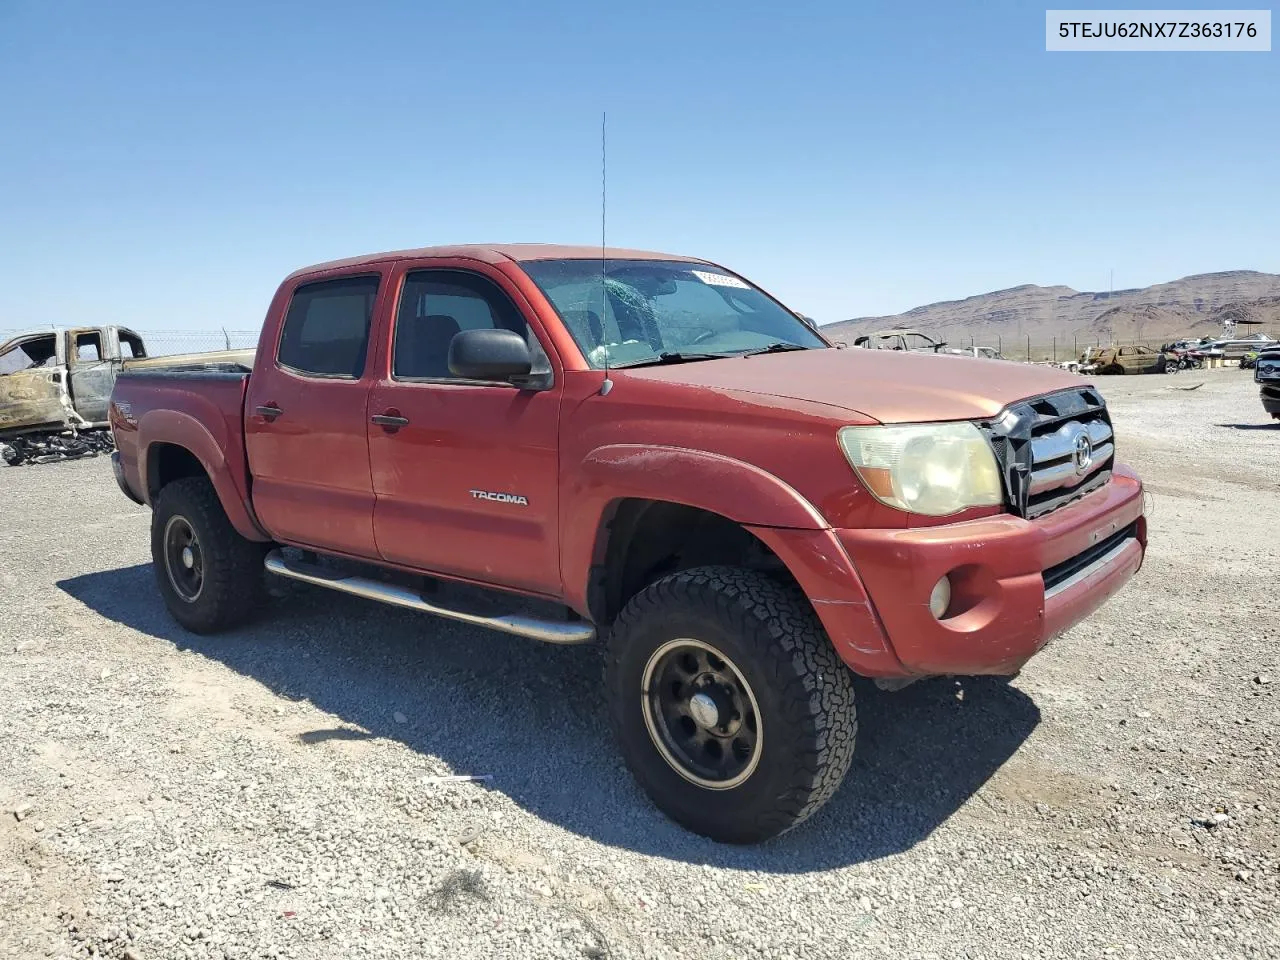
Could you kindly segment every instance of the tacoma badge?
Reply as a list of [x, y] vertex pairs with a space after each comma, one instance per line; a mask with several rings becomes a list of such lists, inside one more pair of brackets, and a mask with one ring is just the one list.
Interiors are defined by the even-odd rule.
[[473, 489], [469, 491], [474, 499], [500, 502], [523, 506], [528, 506], [528, 499], [522, 495], [518, 495], [509, 493], [485, 491]]

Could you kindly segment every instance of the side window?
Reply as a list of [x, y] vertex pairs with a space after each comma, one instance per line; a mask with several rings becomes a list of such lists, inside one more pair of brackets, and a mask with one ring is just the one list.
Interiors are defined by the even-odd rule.
[[364, 371], [371, 319], [379, 285], [378, 277], [352, 277], [300, 286], [294, 293], [283, 327], [277, 357], [282, 366], [306, 375], [358, 379]]
[[453, 337], [464, 330], [503, 328], [514, 331], [526, 339], [533, 357], [533, 373], [545, 372], [550, 369], [545, 354], [517, 307], [497, 285], [482, 276], [461, 271], [429, 270], [409, 274], [405, 280], [396, 320], [392, 373], [397, 379], [449, 379], [448, 352]]
[[81, 362], [96, 362], [102, 359], [101, 341], [99, 332], [77, 334], [75, 339], [76, 345], [76, 359]]
[[129, 359], [145, 357], [145, 350], [139, 337], [122, 331], [119, 335], [120, 353], [122, 359]]

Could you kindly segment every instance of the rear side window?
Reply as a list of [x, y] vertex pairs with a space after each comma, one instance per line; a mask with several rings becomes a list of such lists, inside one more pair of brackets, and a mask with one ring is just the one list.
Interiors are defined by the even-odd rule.
[[140, 338], [132, 334], [121, 332], [119, 335], [120, 353], [123, 359], [139, 358], [145, 357], [145, 351]]
[[354, 277], [305, 285], [295, 290], [284, 324], [277, 357], [282, 366], [306, 375], [356, 379], [363, 373], [368, 344], [370, 324], [379, 284], [378, 277]]

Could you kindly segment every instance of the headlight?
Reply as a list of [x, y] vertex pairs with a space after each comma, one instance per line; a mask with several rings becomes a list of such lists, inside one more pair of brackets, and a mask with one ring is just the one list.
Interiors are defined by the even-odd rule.
[[837, 433], [840, 446], [862, 482], [877, 499], [897, 509], [932, 516], [947, 516], [971, 507], [997, 505], [1004, 501], [999, 469], [990, 446], [978, 428], [969, 422], [888, 426], [844, 427]]

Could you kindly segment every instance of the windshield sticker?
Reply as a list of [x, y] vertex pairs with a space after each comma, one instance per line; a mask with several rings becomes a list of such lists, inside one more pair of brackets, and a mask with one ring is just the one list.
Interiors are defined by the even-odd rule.
[[704, 283], [711, 285], [744, 289], [751, 289], [746, 283], [733, 276], [712, 273], [703, 271], [693, 270], [692, 274]]

